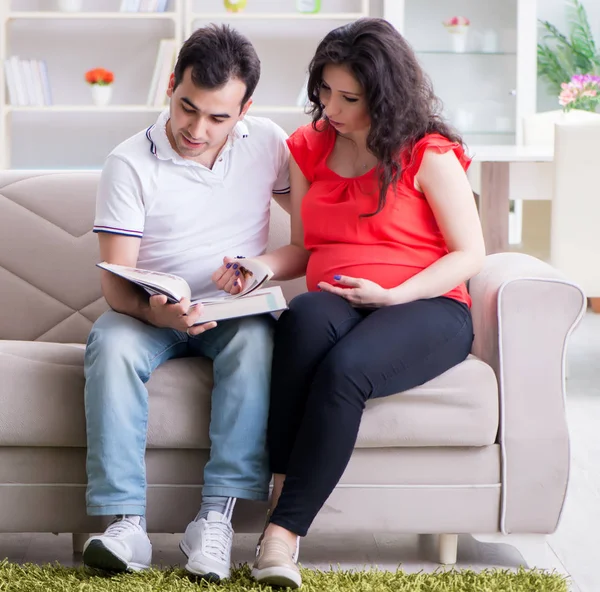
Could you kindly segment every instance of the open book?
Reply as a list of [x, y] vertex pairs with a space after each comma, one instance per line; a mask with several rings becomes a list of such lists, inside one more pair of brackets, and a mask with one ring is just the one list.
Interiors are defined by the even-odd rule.
[[[274, 286], [267, 288], [261, 288], [273, 275], [269, 267], [254, 259], [239, 259], [238, 263], [241, 274], [244, 279], [244, 289], [236, 295], [225, 295], [221, 297], [203, 299], [192, 301], [192, 305], [202, 303], [203, 311], [199, 324], [214, 321], [279, 311], [287, 309], [287, 303], [279, 286]], [[118, 276], [128, 280], [141, 287], [150, 295], [165, 295], [169, 303], [175, 303], [184, 298], [191, 299], [191, 290], [189, 285], [182, 277], [171, 274], [101, 262], [97, 266]]]

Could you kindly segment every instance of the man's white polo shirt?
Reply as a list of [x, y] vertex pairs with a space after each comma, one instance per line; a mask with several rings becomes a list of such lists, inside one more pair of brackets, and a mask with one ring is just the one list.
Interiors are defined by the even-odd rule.
[[285, 132], [269, 119], [249, 116], [235, 126], [212, 169], [179, 156], [171, 147], [165, 128], [169, 115], [168, 110], [162, 113], [154, 125], [130, 138], [115, 148], [105, 162], [98, 189], [94, 231], [142, 238], [137, 267], [176, 274], [186, 279], [190, 285], [193, 299], [213, 296], [219, 293], [211, 280], [212, 273], [221, 265], [224, 256], [258, 256], [266, 250], [268, 234], [271, 195], [289, 193], [288, 154]]

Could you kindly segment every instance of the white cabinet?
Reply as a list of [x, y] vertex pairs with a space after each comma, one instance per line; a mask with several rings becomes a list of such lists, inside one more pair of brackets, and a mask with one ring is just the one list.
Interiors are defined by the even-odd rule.
[[[522, 143], [522, 119], [536, 112], [537, 56], [536, 0], [505, 0], [498, 2], [475, 0], [384, 0], [384, 16], [397, 27], [414, 49], [421, 64], [433, 82], [435, 92], [443, 101], [443, 112], [464, 136], [466, 141], [473, 144], [499, 144]], [[466, 35], [450, 32], [441, 23], [454, 16], [468, 17], [470, 24]], [[458, 36], [462, 43], [454, 43]]]

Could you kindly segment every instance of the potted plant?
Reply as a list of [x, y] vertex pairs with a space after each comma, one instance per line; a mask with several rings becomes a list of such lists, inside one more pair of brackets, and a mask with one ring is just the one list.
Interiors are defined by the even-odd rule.
[[[570, 96], [568, 92], [575, 92], [576, 88], [567, 86], [570, 84], [580, 84], [571, 80], [574, 75], [588, 75], [595, 76], [600, 75], [600, 53], [597, 48], [585, 9], [579, 0], [567, 0], [567, 13], [569, 21], [569, 35], [563, 34], [553, 25], [547, 21], [539, 20], [543, 30], [543, 41], [538, 44], [538, 76], [547, 82], [550, 92], [558, 97], [567, 90], [562, 100], [566, 100]], [[593, 101], [579, 101], [579, 108], [597, 109], [597, 104]], [[563, 89], [563, 83], [568, 87]]]
[[464, 52], [466, 48], [467, 35], [470, 27], [470, 21], [467, 17], [461, 16], [454, 16], [443, 21], [443, 24], [447, 31], [452, 34], [451, 38], [454, 51], [457, 52]]
[[110, 71], [103, 68], [95, 68], [85, 73], [85, 81], [91, 85], [92, 94], [92, 98], [95, 105], [100, 106], [106, 105], [110, 102], [112, 94], [112, 84], [114, 80], [114, 74]]

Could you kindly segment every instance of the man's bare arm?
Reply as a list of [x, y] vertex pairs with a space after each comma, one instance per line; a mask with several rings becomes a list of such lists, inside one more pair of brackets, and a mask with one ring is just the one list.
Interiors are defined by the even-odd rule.
[[[104, 297], [113, 310], [136, 318], [142, 321], [157, 327], [167, 327], [183, 332], [187, 331], [189, 335], [194, 336], [214, 328], [218, 323], [212, 322], [194, 326], [195, 322], [201, 322], [202, 306], [198, 305], [190, 308], [190, 301], [185, 299], [175, 304], [168, 304], [165, 295], [156, 295], [149, 298], [145, 291], [134, 284], [109, 272], [102, 270], [101, 284]], [[102, 260], [110, 263], [133, 267], [137, 265], [141, 239], [133, 237], [103, 233], [99, 233], [100, 251]]]
[[[132, 283], [109, 272], [101, 269], [101, 284], [103, 295], [112, 309], [118, 312], [132, 316], [148, 323], [149, 302], [147, 293]], [[141, 240], [140, 238], [98, 232], [101, 260], [110, 263], [132, 267], [136, 267]]]
[[272, 194], [273, 199], [289, 214], [291, 214], [291, 208], [292, 210], [291, 201], [291, 196], [290, 192], [285, 194]]

